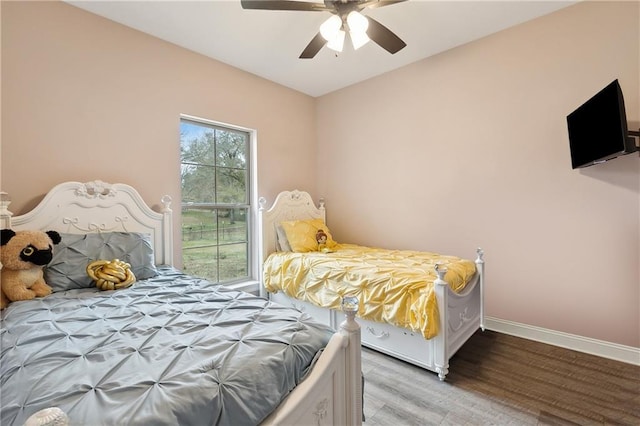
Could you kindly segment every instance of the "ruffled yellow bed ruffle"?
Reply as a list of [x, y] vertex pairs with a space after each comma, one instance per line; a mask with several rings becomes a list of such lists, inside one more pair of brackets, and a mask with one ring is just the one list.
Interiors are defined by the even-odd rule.
[[361, 302], [358, 316], [364, 319], [391, 324], [419, 332], [427, 339], [437, 335], [439, 328], [438, 320], [439, 316], [433, 285], [437, 277], [434, 268], [437, 262], [447, 267], [445, 279], [453, 291], [460, 292], [474, 276], [476, 269], [474, 262], [456, 257], [427, 252], [403, 250], [391, 250], [347, 244], [339, 244], [332, 253], [312, 252], [304, 253], [280, 252], [271, 254], [265, 261], [263, 275], [265, 288], [271, 292], [281, 291], [293, 298], [331, 309], [339, 309], [344, 295], [357, 296]]

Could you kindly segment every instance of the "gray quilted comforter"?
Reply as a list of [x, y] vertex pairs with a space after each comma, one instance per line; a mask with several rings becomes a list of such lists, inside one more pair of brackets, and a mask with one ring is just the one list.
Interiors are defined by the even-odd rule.
[[252, 425], [260, 423], [304, 377], [316, 355], [328, 342], [332, 332], [326, 327], [312, 322], [307, 315], [245, 293], [227, 290], [220, 286], [181, 274], [172, 268], [161, 268], [161, 275], [138, 283], [127, 289], [103, 292], [94, 289], [72, 290], [29, 301], [13, 303], [2, 312], [1, 328], [0, 393], [2, 426], [20, 425], [33, 413], [43, 408], [57, 406], [67, 413], [72, 425], [122, 425], [126, 424], [155, 425]]

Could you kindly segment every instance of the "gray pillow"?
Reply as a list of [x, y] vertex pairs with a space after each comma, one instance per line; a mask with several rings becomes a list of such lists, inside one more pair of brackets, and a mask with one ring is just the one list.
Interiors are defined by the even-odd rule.
[[44, 279], [52, 288], [54, 292], [83, 288], [96, 286], [86, 272], [87, 265], [96, 260], [108, 260], [119, 259], [130, 264], [132, 271], [138, 280], [154, 277], [159, 274], [155, 266], [153, 249], [149, 234], [120, 232], [104, 232], [106, 233], [75, 234], [67, 234], [61, 233], [62, 241], [54, 247], [52, 260], [44, 269]]
[[292, 250], [287, 239], [286, 234], [282, 226], [282, 225], [279, 224], [275, 225], [277, 240], [276, 238], [277, 249], [278, 251], [291, 252]]

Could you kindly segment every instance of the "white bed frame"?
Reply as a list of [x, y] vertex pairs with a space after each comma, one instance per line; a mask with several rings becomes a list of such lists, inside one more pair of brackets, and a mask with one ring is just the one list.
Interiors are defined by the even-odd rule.
[[[440, 332], [436, 337], [427, 340], [420, 333], [388, 324], [377, 323], [362, 319], [357, 320], [365, 331], [361, 334], [363, 345], [438, 373], [440, 380], [444, 380], [449, 370], [449, 361], [459, 348], [480, 328], [484, 331], [484, 313], [483, 302], [484, 268], [483, 251], [477, 248], [477, 274], [461, 293], [454, 293], [443, 279], [446, 271], [441, 268], [437, 270], [438, 278], [435, 283], [435, 291], [440, 317]], [[324, 201], [321, 199], [317, 208], [308, 192], [294, 190], [281, 192], [276, 198], [272, 206], [267, 209], [265, 198], [260, 198], [260, 232], [262, 236], [261, 253], [262, 262], [277, 249], [276, 225], [283, 221], [318, 218], [326, 219]], [[307, 312], [317, 319], [334, 327], [338, 326], [336, 312], [294, 299], [281, 292], [267, 294], [263, 284], [260, 292], [272, 300]], [[366, 303], [365, 299], [359, 303]]]
[[[8, 208], [10, 202], [5, 192], [0, 197], [0, 227], [17, 230], [36, 229], [78, 234], [115, 231], [150, 233], [154, 248], [156, 264], [173, 265], [173, 253], [171, 197], [163, 196], [159, 213], [151, 209], [134, 188], [125, 184], [111, 184], [99, 181], [85, 183], [71, 182], [62, 183], [54, 187], [33, 210], [23, 215], [13, 217]], [[345, 306], [346, 319], [342, 322], [310, 374], [301, 384], [297, 386], [272, 414], [264, 421], [262, 425], [362, 425], [362, 400], [360, 326], [353, 320], [358, 306]]]

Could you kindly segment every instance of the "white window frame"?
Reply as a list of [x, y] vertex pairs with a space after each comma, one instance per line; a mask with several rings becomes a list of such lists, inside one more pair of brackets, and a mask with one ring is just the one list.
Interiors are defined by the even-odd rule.
[[260, 275], [260, 264], [259, 251], [260, 241], [258, 221], [258, 205], [257, 164], [257, 130], [236, 125], [211, 120], [191, 115], [180, 114], [180, 121], [186, 120], [206, 125], [215, 126], [248, 133], [249, 137], [249, 165], [248, 169], [249, 199], [249, 210], [248, 243], [249, 247], [248, 254], [248, 278], [244, 280], [227, 284], [221, 284], [228, 288], [239, 290], [256, 294], [259, 293], [261, 279]]

